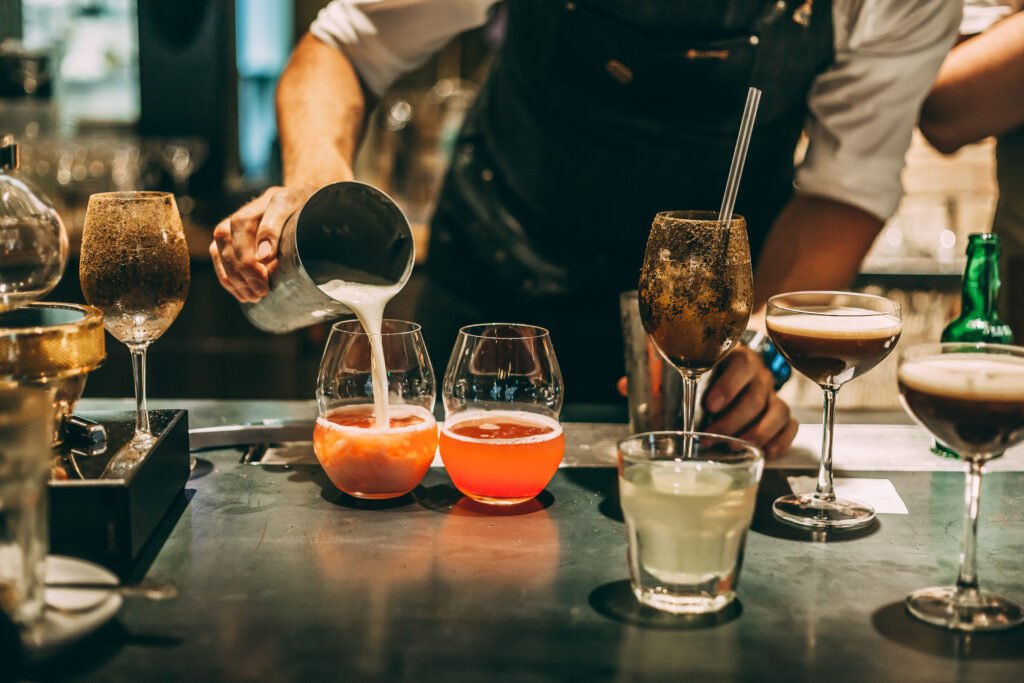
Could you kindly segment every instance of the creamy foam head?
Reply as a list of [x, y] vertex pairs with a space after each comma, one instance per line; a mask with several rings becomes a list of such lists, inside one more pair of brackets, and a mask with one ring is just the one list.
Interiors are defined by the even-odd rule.
[[[465, 442], [488, 444], [512, 444], [535, 443], [546, 441], [558, 437], [562, 432], [562, 427], [558, 421], [547, 416], [524, 411], [482, 410], [476, 410], [459, 413], [446, 419], [442, 430], [448, 437]], [[485, 428], [488, 423], [508, 421], [549, 428], [550, 432], [527, 437], [507, 439], [480, 439], [452, 433], [451, 429], [463, 423], [478, 420], [483, 422], [480, 428]]]
[[1024, 358], [1009, 355], [972, 353], [951, 353], [919, 357], [905, 360], [899, 370], [899, 380], [902, 385], [913, 390], [968, 400], [1024, 401]]
[[362, 435], [373, 434], [410, 432], [435, 427], [436, 423], [432, 413], [419, 405], [391, 404], [389, 411], [389, 419], [399, 419], [412, 416], [418, 416], [422, 418], [422, 422], [410, 425], [392, 428], [383, 428], [376, 426], [368, 428], [337, 424], [326, 418], [333, 416], [350, 414], [354, 416], [365, 416], [372, 413], [373, 406], [366, 404], [358, 404], [349, 406], [343, 406], [330, 410], [327, 415], [318, 417], [317, 421], [318, 425], [337, 431], [348, 433], [357, 433]]
[[770, 330], [788, 334], [821, 338], [839, 339], [856, 338], [887, 338], [900, 333], [902, 328], [901, 319], [894, 315], [857, 307], [820, 306], [808, 308], [808, 313], [769, 313], [766, 317], [766, 324]]

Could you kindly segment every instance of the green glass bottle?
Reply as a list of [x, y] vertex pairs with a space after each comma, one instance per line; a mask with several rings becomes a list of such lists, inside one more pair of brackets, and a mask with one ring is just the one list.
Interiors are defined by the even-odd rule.
[[999, 318], [997, 306], [1000, 283], [999, 270], [1000, 243], [998, 236], [990, 233], [979, 233], [969, 235], [966, 265], [963, 277], [961, 313], [944, 328], [941, 337], [941, 342], [982, 342], [1006, 344], [1013, 344], [1013, 334], [1008, 324]]
[[[1000, 283], [999, 272], [1000, 243], [998, 236], [990, 233], [970, 234], [967, 249], [967, 259], [962, 282], [962, 301], [960, 314], [945, 327], [941, 336], [941, 342], [981, 342], [1005, 344], [1013, 344], [1012, 330], [999, 316], [997, 306]], [[955, 452], [936, 442], [932, 452], [947, 457], [959, 457]]]

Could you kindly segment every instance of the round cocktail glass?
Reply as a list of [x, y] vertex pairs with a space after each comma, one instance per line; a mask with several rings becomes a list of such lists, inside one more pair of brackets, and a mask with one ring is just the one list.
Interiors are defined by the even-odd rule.
[[1024, 441], [1024, 347], [969, 343], [920, 344], [903, 351], [899, 356], [898, 379], [901, 401], [909, 414], [941, 443], [951, 448], [967, 462], [963, 545], [958, 578], [954, 586], [925, 588], [907, 596], [906, 607], [913, 616], [930, 624], [961, 631], [985, 631], [1006, 629], [1024, 623], [1024, 609], [1019, 603], [980, 589], [976, 569], [976, 543], [982, 472], [985, 463], [1002, 455], [1005, 450]]
[[673, 211], [660, 213], [655, 216], [648, 239], [638, 289], [639, 308], [644, 329], [659, 352], [680, 372], [683, 382], [683, 430], [692, 431], [694, 427], [697, 386], [700, 376], [712, 368], [737, 345], [751, 314], [753, 296], [752, 269], [745, 219], [736, 215], [727, 223], [718, 220], [718, 213], [703, 211]]
[[627, 531], [631, 584], [635, 597], [642, 603], [665, 612], [690, 614], [716, 612], [726, 607], [735, 597], [746, 534], [753, 518], [757, 488], [763, 469], [763, 452], [752, 444], [725, 436], [688, 432], [651, 432], [631, 436], [618, 443], [618, 473], [620, 500]]
[[564, 454], [564, 435], [558, 419], [563, 399], [562, 378], [550, 336], [546, 329], [524, 324], [493, 323], [468, 326], [461, 328], [446, 371], [442, 392], [446, 416], [440, 439], [440, 455], [453, 482], [464, 495], [479, 502], [497, 505], [512, 505], [530, 500], [539, 494], [555, 474]]
[[384, 499], [402, 496], [417, 486], [429, 468], [437, 449], [437, 424], [432, 412], [436, 394], [434, 375], [418, 323], [387, 319], [382, 322], [381, 344], [388, 380], [389, 426], [376, 425], [374, 405], [371, 340], [357, 320], [342, 321], [333, 325], [321, 363], [316, 392], [319, 414], [314, 433], [314, 450], [327, 475], [338, 489], [357, 498]]
[[902, 331], [901, 309], [899, 305], [884, 297], [848, 292], [809, 291], [781, 294], [770, 298], [767, 306], [766, 325], [769, 336], [793, 368], [819, 385], [824, 393], [822, 450], [816, 491], [811, 494], [791, 494], [778, 498], [773, 505], [774, 516], [785, 522], [802, 527], [815, 529], [856, 528], [869, 524], [875, 517], [875, 510], [865, 503], [837, 498], [833, 485], [832, 462], [833, 428], [836, 396], [841, 386], [875, 367], [894, 349]]

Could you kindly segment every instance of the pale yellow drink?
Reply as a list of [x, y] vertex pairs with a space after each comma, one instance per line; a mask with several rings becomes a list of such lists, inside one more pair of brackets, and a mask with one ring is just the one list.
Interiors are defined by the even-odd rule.
[[[721, 608], [733, 599], [742, 549], [755, 507], [757, 480], [748, 470], [716, 466], [713, 462], [653, 462], [647, 467], [626, 467], [620, 479], [621, 504], [630, 541], [629, 558], [639, 599], [661, 609], [677, 612], [705, 612]], [[641, 588], [651, 576], [650, 584], [662, 587], [649, 591]]]

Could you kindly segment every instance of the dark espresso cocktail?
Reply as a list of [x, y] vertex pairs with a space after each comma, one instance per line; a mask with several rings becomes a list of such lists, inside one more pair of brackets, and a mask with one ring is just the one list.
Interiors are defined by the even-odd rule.
[[901, 320], [898, 316], [856, 307], [841, 306], [806, 306], [799, 312], [775, 312], [767, 314], [766, 325], [771, 339], [794, 368], [821, 386], [837, 387], [873, 368], [891, 352], [900, 336], [902, 328]]
[[964, 342], [916, 345], [900, 354], [897, 377], [901, 400], [908, 413], [942, 443], [953, 448], [967, 463], [963, 512], [963, 542], [957, 579], [952, 585], [934, 586], [915, 591], [906, 598], [906, 609], [917, 619], [942, 628], [966, 632], [1005, 630], [1024, 624], [1024, 606], [1012, 599], [981, 588], [977, 568], [977, 539], [984, 464], [1024, 440], [1024, 348], [1007, 345]]
[[967, 459], [987, 459], [1024, 440], [1024, 358], [997, 354], [982, 354], [966, 352], [931, 355], [906, 359], [899, 369], [898, 380], [902, 400], [910, 413], [937, 438]]
[[899, 305], [883, 297], [853, 292], [831, 291], [807, 291], [781, 294], [769, 298], [765, 321], [769, 336], [794, 369], [822, 387], [824, 401], [822, 450], [816, 490], [811, 494], [789, 494], [776, 499], [773, 505], [773, 514], [784, 522], [806, 528], [823, 529], [851, 529], [869, 525], [876, 514], [869, 504], [836, 496], [832, 476], [832, 443], [837, 393], [845, 383], [871, 370], [894, 349], [902, 331], [901, 309]]

